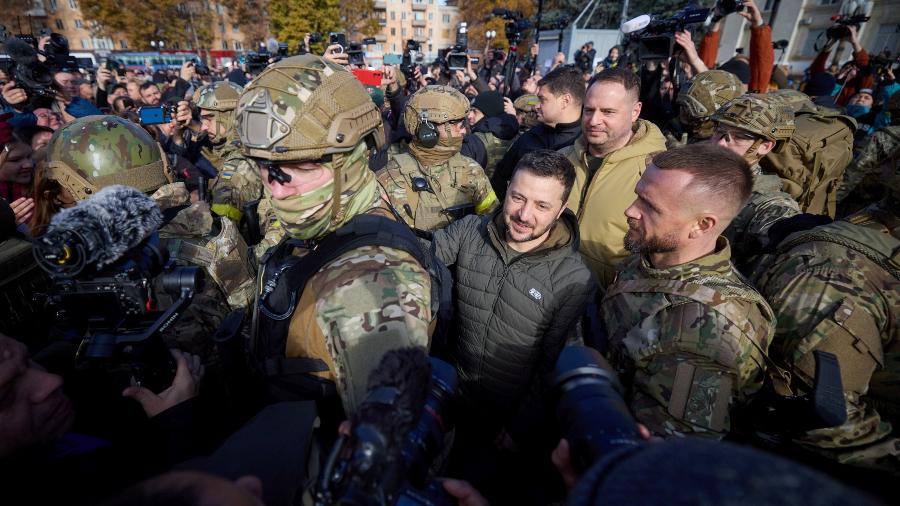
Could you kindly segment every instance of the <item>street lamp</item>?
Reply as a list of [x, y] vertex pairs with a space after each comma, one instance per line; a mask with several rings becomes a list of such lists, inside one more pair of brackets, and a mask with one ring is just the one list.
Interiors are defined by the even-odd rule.
[[151, 40], [150, 43], [151, 47], [160, 49], [161, 50], [165, 47], [164, 41], [160, 40], [160, 41]]
[[495, 30], [489, 30], [485, 32], [485, 36], [488, 41], [496, 37], [497, 34]]

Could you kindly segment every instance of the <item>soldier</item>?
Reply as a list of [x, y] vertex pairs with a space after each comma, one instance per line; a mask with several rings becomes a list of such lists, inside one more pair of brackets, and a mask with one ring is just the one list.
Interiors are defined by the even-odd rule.
[[520, 134], [538, 125], [540, 122], [538, 118], [537, 105], [541, 102], [537, 95], [531, 94], [526, 94], [519, 97], [512, 103], [516, 111], [516, 115], [519, 125], [519, 132]]
[[617, 276], [601, 303], [601, 314], [607, 330], [610, 360], [631, 389], [630, 406], [637, 419], [658, 436], [694, 434], [718, 438], [728, 433], [731, 423], [730, 412], [762, 386], [765, 355], [775, 324], [770, 306], [741, 277], [731, 264], [729, 243], [721, 234], [749, 197], [753, 180], [747, 163], [734, 153], [707, 143], [657, 153], [635, 188], [637, 197], [626, 211], [629, 229], [624, 240], [625, 248], [636, 254], [621, 262]]
[[896, 391], [900, 372], [900, 175], [888, 180], [887, 196], [856, 214], [829, 224], [791, 234], [778, 245], [777, 250], [753, 276], [756, 285], [775, 309], [778, 323], [772, 346], [773, 358], [791, 371], [792, 387], [802, 393], [809, 393], [815, 374], [814, 350], [832, 352], [839, 359], [848, 419], [843, 425], [809, 431], [793, 440], [802, 448], [839, 463], [900, 473], [900, 440], [891, 433], [900, 421], [900, 396]]
[[200, 117], [199, 132], [205, 133], [210, 142], [203, 147], [202, 154], [216, 167], [217, 175], [211, 186], [211, 209], [213, 213], [230, 218], [236, 222], [240, 222], [245, 204], [260, 199], [262, 192], [262, 183], [259, 179], [257, 169], [253, 163], [242, 156], [235, 143], [236, 139], [233, 131], [234, 113], [242, 88], [228, 81], [220, 81], [200, 88], [193, 94], [193, 101], [199, 109]]
[[[900, 165], [898, 161], [900, 157], [900, 93], [895, 92], [888, 101], [885, 108], [891, 115], [891, 126], [879, 129], [871, 136], [858, 155], [845, 171], [842, 182], [837, 192], [837, 201], [843, 203], [844, 210], [852, 205], [847, 198], [851, 194], [856, 193], [858, 197], [864, 201], [872, 202], [881, 196], [876, 193], [882, 189], [879, 182], [900, 173]], [[866, 185], [862, 184], [866, 179], [873, 179], [875, 184]]]
[[751, 271], [759, 250], [768, 243], [768, 231], [777, 220], [800, 214], [799, 206], [793, 198], [782, 190], [782, 181], [777, 175], [763, 173], [759, 161], [779, 143], [789, 140], [794, 129], [792, 110], [782, 102], [760, 94], [747, 94], [728, 102], [712, 115], [714, 129], [710, 141], [728, 149], [741, 156], [750, 163], [753, 176], [753, 186], [750, 199], [728, 228], [724, 234], [732, 245], [734, 262], [741, 272], [747, 273]]
[[48, 147], [47, 160], [47, 178], [57, 181], [62, 188], [62, 201], [84, 200], [104, 186], [119, 184], [131, 186], [151, 195], [164, 212], [174, 213], [158, 233], [171, 257], [182, 264], [190, 264], [204, 267], [208, 276], [202, 293], [197, 294], [182, 319], [167, 332], [169, 344], [176, 342], [179, 348], [205, 356], [211, 343], [209, 338], [217, 329], [230, 310], [247, 306], [254, 295], [254, 280], [248, 268], [246, 254], [247, 248], [234, 223], [227, 219], [215, 220], [206, 202], [191, 203], [190, 195], [183, 183], [170, 183], [168, 159], [159, 146], [145, 130], [130, 121], [114, 116], [92, 116], [79, 119], [64, 126], [55, 133]]
[[679, 106], [679, 118], [688, 138], [676, 139], [667, 134], [667, 145], [671, 147], [706, 140], [712, 136], [714, 127], [711, 116], [721, 107], [729, 101], [743, 94], [743, 85], [737, 76], [729, 72], [721, 70], [709, 70], [697, 74], [691, 81], [687, 90], [678, 94], [676, 102]]
[[[397, 222], [367, 164], [368, 150], [384, 143], [380, 113], [361, 84], [345, 68], [309, 54], [284, 59], [268, 67], [246, 87], [237, 106], [236, 127], [244, 155], [257, 161], [266, 199], [289, 237], [268, 254], [260, 275], [262, 292], [254, 317], [253, 339], [272, 394], [278, 391], [281, 397], [332, 399], [336, 389], [348, 416], [364, 398], [369, 372], [377, 366], [381, 355], [392, 348], [429, 345], [429, 326], [437, 310], [432, 305], [432, 279], [423, 264], [418, 242], [406, 226]], [[382, 228], [391, 246], [376, 243], [368, 234]], [[361, 237], [369, 243], [355, 241]]]
[[473, 160], [459, 153], [465, 131], [464, 123], [469, 109], [469, 102], [462, 93], [448, 86], [430, 85], [411, 95], [403, 114], [406, 127], [414, 135], [408, 153], [394, 154], [385, 168], [378, 172], [377, 178], [395, 211], [410, 227], [422, 231], [431, 231], [448, 225], [455, 220], [473, 212], [480, 215], [493, 210], [500, 204], [481, 166]]
[[474, 136], [481, 141], [487, 154], [487, 163], [485, 167], [485, 173], [488, 178], [492, 176], [494, 169], [516, 137], [518, 132], [518, 124], [514, 116], [505, 112], [503, 97], [498, 91], [485, 91], [476, 96], [467, 115], [469, 126]]

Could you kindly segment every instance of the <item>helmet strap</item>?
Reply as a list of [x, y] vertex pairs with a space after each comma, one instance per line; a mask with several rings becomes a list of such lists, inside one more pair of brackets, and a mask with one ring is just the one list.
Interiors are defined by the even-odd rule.
[[333, 186], [332, 205], [331, 220], [332, 226], [338, 225], [343, 219], [343, 215], [341, 205], [341, 196], [343, 189], [342, 169], [345, 162], [346, 156], [342, 154], [334, 154], [332, 160], [332, 168], [334, 181]]
[[756, 153], [759, 147], [764, 141], [763, 139], [757, 138], [744, 154], [743, 157], [746, 160], [751, 163], [755, 162]]

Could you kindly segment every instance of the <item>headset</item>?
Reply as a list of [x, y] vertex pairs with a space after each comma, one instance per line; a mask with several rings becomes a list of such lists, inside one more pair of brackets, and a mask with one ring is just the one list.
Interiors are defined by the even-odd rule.
[[419, 116], [419, 124], [416, 131], [416, 136], [420, 144], [426, 148], [434, 148], [438, 143], [439, 137], [436, 127], [428, 121], [428, 113], [423, 111]]

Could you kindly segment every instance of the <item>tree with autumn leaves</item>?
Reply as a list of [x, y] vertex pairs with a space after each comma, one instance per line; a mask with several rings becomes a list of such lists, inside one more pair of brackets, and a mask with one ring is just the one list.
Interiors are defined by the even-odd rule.
[[80, 0], [81, 8], [85, 18], [96, 23], [93, 30], [97, 35], [110, 36], [117, 33], [127, 34], [132, 47], [145, 50], [151, 48], [150, 41], [164, 40], [168, 47], [175, 47], [176, 42], [180, 48], [192, 47], [209, 48], [212, 42], [212, 12], [205, 3], [200, 1], [164, 0]]

